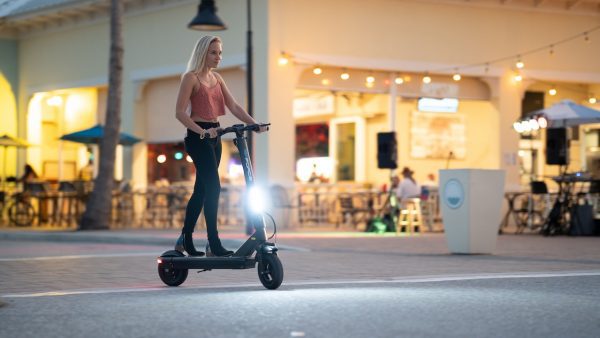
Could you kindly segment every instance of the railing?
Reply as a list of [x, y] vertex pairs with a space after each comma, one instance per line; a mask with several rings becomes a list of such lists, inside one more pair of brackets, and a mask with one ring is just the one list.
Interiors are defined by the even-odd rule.
[[[280, 229], [302, 227], [335, 226], [351, 226], [356, 228], [356, 223], [363, 223], [373, 216], [381, 215], [387, 199], [387, 193], [357, 184], [299, 184], [292, 187], [271, 187], [271, 206], [268, 211], [275, 219]], [[113, 193], [112, 204], [111, 228], [180, 229], [183, 225], [187, 204], [193, 189], [192, 182], [158, 187], [152, 186], [142, 190], [117, 190]], [[66, 184], [60, 189], [47, 190], [43, 189], [28, 193], [26, 200], [33, 210], [32, 219], [19, 226], [67, 228], [73, 229], [77, 227], [85, 208], [91, 187], [88, 182], [85, 186]], [[243, 199], [245, 187], [236, 185], [223, 185], [220, 197], [218, 223], [222, 225], [245, 225], [245, 220]], [[439, 208], [437, 200], [437, 193], [434, 189], [423, 203], [433, 223], [439, 221]], [[0, 220], [1, 226], [17, 226], [9, 220], [5, 207]], [[349, 218], [348, 202], [351, 208], [362, 212], [361, 217]], [[204, 228], [204, 218], [201, 214], [196, 227]], [[9, 203], [13, 195], [7, 195], [4, 200]], [[344, 206], [340, 201], [344, 198]]]

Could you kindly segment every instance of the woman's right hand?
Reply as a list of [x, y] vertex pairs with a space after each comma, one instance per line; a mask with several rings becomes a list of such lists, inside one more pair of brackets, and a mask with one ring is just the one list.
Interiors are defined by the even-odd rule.
[[216, 138], [218, 135], [218, 128], [209, 128], [204, 130], [205, 134], [205, 139], [206, 137], [211, 138]]

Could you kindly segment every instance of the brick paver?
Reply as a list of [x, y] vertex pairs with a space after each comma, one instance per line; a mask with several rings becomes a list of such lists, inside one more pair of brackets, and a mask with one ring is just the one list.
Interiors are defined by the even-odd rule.
[[[279, 235], [278, 242], [284, 249], [279, 252], [285, 271], [284, 283], [384, 279], [423, 276], [564, 271], [600, 271], [600, 237], [544, 237], [536, 235], [500, 235], [494, 255], [453, 255], [448, 253], [444, 235], [440, 233], [406, 237], [382, 237], [340, 232], [326, 233], [287, 232]], [[14, 257], [128, 253], [126, 257], [105, 257], [16, 261], [6, 260], [0, 262], [3, 277], [0, 281], [0, 294], [100, 288], [141, 288], [162, 286], [156, 272], [155, 257], [170, 248], [177, 234], [172, 231], [123, 231], [64, 234], [62, 241], [48, 240], [45, 233], [34, 232], [22, 237], [20, 232], [0, 231], [0, 258]], [[240, 284], [259, 284], [255, 270], [216, 270], [198, 274], [192, 271], [183, 287], [209, 285]], [[244, 234], [229, 232], [223, 234], [224, 241], [230, 248], [244, 239]], [[40, 254], [31, 254], [32, 249]]]

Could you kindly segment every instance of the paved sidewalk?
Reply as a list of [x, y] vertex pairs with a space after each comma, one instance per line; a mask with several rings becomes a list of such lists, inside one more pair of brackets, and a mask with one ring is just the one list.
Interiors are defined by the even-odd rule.
[[[546, 237], [535, 234], [525, 234], [521, 235], [507, 234], [498, 236], [496, 249], [492, 255], [453, 255], [449, 253], [443, 233], [427, 233], [410, 236], [397, 236], [393, 233], [382, 235], [324, 227], [315, 228], [285, 229], [280, 231], [276, 238], [278, 246], [283, 250], [298, 251], [311, 251], [326, 254], [362, 253], [373, 255], [399, 256], [444, 261], [451, 257], [458, 262], [473, 261], [502, 263], [515, 266], [520, 270], [540, 263], [560, 269], [579, 268], [600, 270], [600, 237], [578, 237], [564, 236]], [[80, 231], [66, 231], [30, 229], [5, 229], [0, 229], [0, 240], [63, 242], [123, 244], [128, 245], [146, 245], [171, 247], [180, 233], [178, 229], [152, 230], [145, 229], [125, 230]], [[231, 247], [239, 246], [247, 238], [242, 229], [223, 227], [220, 231], [220, 236], [225, 245]], [[197, 229], [195, 239], [196, 244], [203, 246], [206, 242], [204, 229]]]
[[[600, 274], [600, 237], [571, 237], [567, 236], [545, 237], [535, 234], [517, 235], [509, 234], [499, 236], [496, 249], [492, 255], [454, 255], [449, 253], [443, 233], [429, 233], [413, 236], [385, 236], [349, 231], [334, 231], [330, 229], [294, 231], [286, 229], [279, 234], [277, 244], [281, 248], [280, 255], [285, 267], [285, 283], [330, 283], [334, 282], [438, 278], [487, 278], [491, 276], [539, 276], [560, 274], [579, 275]], [[106, 288], [157, 285], [154, 256], [173, 247], [178, 230], [125, 230], [72, 232], [2, 229], [0, 233], [0, 263], [7, 274], [0, 283], [0, 289], [7, 293], [38, 292], [68, 289]], [[241, 283], [256, 283], [256, 274], [251, 272], [214, 271], [199, 278], [191, 278], [187, 285], [233, 285]], [[226, 247], [235, 248], [247, 237], [238, 230], [224, 227], [220, 233]], [[196, 247], [203, 244], [204, 229], [197, 229]], [[66, 285], [63, 280], [64, 275], [77, 276]], [[53, 265], [46, 264], [53, 259]]]

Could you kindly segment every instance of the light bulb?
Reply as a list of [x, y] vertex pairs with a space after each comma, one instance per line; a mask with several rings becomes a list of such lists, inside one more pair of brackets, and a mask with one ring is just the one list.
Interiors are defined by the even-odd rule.
[[597, 100], [594, 96], [591, 96], [588, 100], [589, 103], [592, 104], [596, 104]]
[[399, 85], [399, 84], [403, 84], [404, 83], [404, 79], [401, 77], [396, 77], [394, 80], [395, 83]]
[[313, 68], [313, 72], [315, 75], [319, 75], [322, 74], [323, 71], [321, 70], [323, 69], [317, 66]]
[[328, 79], [324, 79], [321, 81], [322, 85], [328, 85], [330, 84], [330, 80]]
[[517, 82], [521, 82], [522, 80], [523, 79], [521, 74], [517, 74], [514, 76], [514, 80]]
[[427, 84], [431, 82], [431, 77], [430, 77], [426, 75], [426, 77], [425, 75], [422, 79], [422, 82]]
[[461, 76], [461, 75], [457, 73], [453, 75], [453, 80], [456, 81], [460, 81], [462, 77]]
[[515, 65], [516, 67], [516, 68], [520, 69], [524, 68], [524, 64], [521, 60], [519, 56], [518, 60]]
[[539, 127], [542, 128], [542, 129], [547, 127], [548, 123], [547, 119], [545, 117], [541, 116], [540, 116], [537, 120]]
[[288, 64], [289, 63], [289, 59], [286, 53], [284, 52], [282, 52], [280, 57], [278, 61], [278, 63], [280, 66], [284, 66]]
[[350, 78], [350, 74], [346, 71], [343, 71], [343, 72], [340, 76], [341, 79], [344, 80], [348, 80]]
[[550, 94], [548, 95], [555, 96], [557, 94], [557, 90], [553, 87], [554, 88], [549, 89], [548, 93]]
[[533, 130], [539, 130], [540, 128], [538, 121], [535, 119], [530, 119], [529, 122], [530, 128]]
[[161, 154], [157, 156], [157, 162], [162, 164], [166, 162], [166, 155], [162, 154]]
[[375, 81], [375, 80], [374, 76], [371, 75], [367, 77], [366, 80], [367, 83], [374, 83]]
[[513, 128], [519, 133], [523, 132], [522, 131], [521, 123], [519, 122], [514, 122], [513, 124]]

